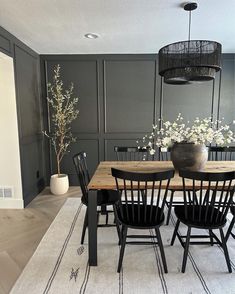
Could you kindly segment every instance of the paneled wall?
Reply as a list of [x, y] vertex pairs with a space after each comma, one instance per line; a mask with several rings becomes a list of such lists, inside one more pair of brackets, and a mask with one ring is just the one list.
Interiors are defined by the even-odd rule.
[[196, 116], [209, 116], [213, 114], [214, 119], [223, 117], [227, 123], [235, 119], [234, 112], [235, 108], [234, 89], [235, 80], [234, 54], [227, 54], [223, 56], [223, 70], [221, 80], [218, 74], [216, 79], [214, 95], [212, 95], [213, 82], [180, 86], [164, 85], [162, 104], [160, 97], [160, 80], [156, 55], [42, 55], [39, 64], [39, 55], [5, 30], [0, 27], [0, 51], [12, 57], [14, 61], [17, 112], [18, 120], [21, 167], [24, 203], [25, 207], [49, 182], [50, 175], [55, 171], [54, 156], [48, 142], [41, 134], [41, 129], [48, 129], [48, 118], [46, 96], [46, 83], [52, 79], [52, 68], [59, 63], [62, 68], [62, 76], [65, 86], [71, 81], [75, 84], [74, 92], [79, 98], [79, 106], [80, 114], [78, 119], [73, 125], [73, 131], [78, 140], [72, 146], [70, 154], [66, 155], [63, 162], [62, 170], [70, 175], [70, 184], [78, 184], [72, 162], [72, 155], [84, 149], [88, 155], [88, 163], [92, 174], [100, 160], [116, 159], [112, 148], [116, 145], [123, 145], [136, 146], [136, 140], [151, 130], [152, 123], [157, 123], [160, 116], [160, 108], [165, 119], [174, 119], [180, 111], [186, 119], [191, 119]]
[[[75, 86], [75, 93], [79, 98], [79, 106], [80, 114], [78, 119], [73, 126], [73, 131], [79, 140], [71, 147], [71, 153], [63, 160], [63, 171], [69, 174], [71, 184], [78, 184], [72, 162], [72, 155], [82, 150], [87, 152], [90, 171], [93, 172], [99, 161], [116, 159], [112, 148], [116, 145], [136, 146], [136, 139], [140, 138], [146, 133], [151, 131], [152, 124], [158, 122], [161, 101], [160, 96], [160, 80], [156, 55], [42, 55], [41, 64], [43, 81], [42, 83], [43, 97], [46, 97], [46, 82], [51, 81], [53, 67], [59, 63], [62, 71], [62, 78], [67, 86], [71, 80]], [[164, 84], [163, 89], [162, 113], [165, 119], [174, 119], [180, 111], [185, 118], [190, 120], [197, 116], [203, 117], [213, 115], [216, 120], [217, 114], [229, 121], [235, 118], [234, 112], [235, 108], [234, 70], [234, 55], [223, 55], [223, 72], [221, 78], [221, 96], [220, 104], [218, 100], [220, 88], [220, 78], [218, 74], [215, 83], [213, 96], [213, 82], [201, 83], [180, 86], [168, 85]], [[55, 171], [53, 160], [54, 156], [53, 151], [50, 155], [51, 161], [48, 176]], [[44, 99], [44, 118], [47, 122], [47, 107]]]
[[[43, 138], [41, 134], [42, 125], [42, 121], [40, 87], [40, 64], [39, 55], [24, 44], [19, 40], [2, 28], [0, 26], [0, 50], [4, 53], [12, 57], [14, 61], [15, 82], [16, 94], [16, 100], [18, 121], [19, 137], [20, 150], [21, 168], [24, 204], [25, 206], [44, 188], [45, 184], [44, 150], [43, 142]], [[5, 168], [1, 166], [0, 168]]]

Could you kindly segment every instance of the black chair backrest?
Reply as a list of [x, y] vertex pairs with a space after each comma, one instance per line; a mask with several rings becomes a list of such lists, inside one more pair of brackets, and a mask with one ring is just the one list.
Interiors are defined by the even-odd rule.
[[169, 148], [165, 148], [159, 147], [159, 160], [162, 161], [170, 161], [171, 159], [171, 155], [170, 153], [171, 149]]
[[153, 160], [153, 157], [154, 156], [150, 155], [149, 150], [145, 148], [133, 147], [129, 147], [115, 146], [114, 149], [115, 154], [116, 152], [116, 157], [117, 161], [136, 161], [149, 160]]
[[208, 160], [213, 161], [228, 161], [235, 160], [235, 146], [223, 147], [211, 146], [210, 145], [209, 150]]
[[[154, 216], [156, 220], [162, 216], [167, 194], [169, 184], [171, 179], [174, 175], [174, 170], [170, 170], [161, 172], [151, 173], [141, 173], [124, 171], [113, 168], [111, 170], [113, 178], [115, 176], [116, 186], [120, 196], [119, 200], [116, 204], [118, 207], [122, 216], [125, 215], [129, 222], [144, 223], [148, 223]], [[167, 181], [164, 183], [166, 184], [164, 190], [162, 187], [163, 181]], [[128, 207], [132, 212], [130, 217], [129, 212]], [[144, 196], [145, 201], [142, 201]], [[157, 193], [154, 191], [157, 190]]]
[[73, 162], [75, 166], [75, 168], [80, 184], [83, 196], [83, 200], [87, 203], [88, 199], [88, 188], [87, 188], [89, 181], [90, 183], [90, 178], [87, 166], [86, 157], [86, 153], [84, 152], [79, 152], [73, 156]]
[[[229, 209], [232, 203], [234, 191], [234, 185], [235, 173], [234, 171], [230, 172], [215, 173], [209, 172], [203, 172], [183, 171], [179, 171], [179, 176], [182, 177], [183, 184], [184, 200], [184, 212], [186, 219], [190, 218], [190, 219], [208, 224], [212, 224], [215, 222], [223, 222], [226, 218]], [[187, 185], [189, 182], [192, 187], [192, 190], [186, 190]]]

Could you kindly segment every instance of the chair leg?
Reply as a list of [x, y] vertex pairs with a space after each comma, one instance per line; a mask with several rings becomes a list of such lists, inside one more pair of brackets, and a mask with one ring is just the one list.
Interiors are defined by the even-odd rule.
[[234, 236], [232, 233], [232, 231], [235, 221], [235, 216], [234, 216], [230, 224], [225, 237], [226, 243], [228, 239], [231, 234], [234, 238]]
[[235, 234], [231, 232], [230, 234], [235, 240]]
[[227, 250], [226, 240], [224, 236], [223, 230], [222, 228], [218, 229], [220, 230], [221, 239], [222, 247], [223, 248], [226, 261], [229, 273], [233, 272], [232, 271], [232, 270], [229, 257], [228, 248]]
[[163, 265], [164, 269], [164, 272], [167, 273], [168, 273], [167, 265], [165, 256], [164, 249], [162, 241], [160, 232], [159, 228], [155, 228], [155, 230], [157, 238], [160, 251]]
[[127, 227], [125, 226], [123, 226], [123, 233], [121, 243], [121, 248], [119, 258], [118, 267], [117, 272], [120, 273], [122, 266], [123, 258], [125, 249], [126, 241], [127, 231]]
[[85, 214], [83, 226], [81, 240], [81, 244], [85, 243], [84, 242], [85, 235], [86, 229], [88, 225], [88, 210], [86, 207], [86, 213]]
[[121, 233], [120, 224], [117, 218], [115, 218], [115, 222], [118, 236], [119, 242], [118, 240], [118, 245], [121, 245], [121, 241], [122, 237]]
[[146, 204], [147, 199], [146, 198], [145, 194], [145, 190], [141, 190], [141, 196], [143, 204]]
[[107, 211], [107, 206], [104, 204], [102, 204], [101, 207], [101, 215], [106, 215]]
[[122, 235], [121, 229], [122, 230], [121, 228], [120, 230], [120, 226], [117, 222], [116, 224], [117, 232], [119, 240], [118, 239], [118, 243], [119, 247], [121, 245]]
[[106, 226], [108, 224], [108, 220], [109, 216], [108, 212], [106, 212]]
[[215, 245], [214, 244], [213, 239], [212, 230], [209, 230], [210, 240], [211, 246]]
[[116, 210], [115, 205], [113, 205], [114, 217], [114, 224], [116, 224], [116, 226], [119, 242], [118, 240], [118, 245], [121, 245], [121, 237], [122, 239], [121, 233], [120, 224], [118, 219]]
[[182, 267], [182, 273], [186, 272], [185, 271], [186, 265], [188, 254], [189, 245], [190, 241], [191, 227], [188, 227], [187, 237], [186, 240], [185, 244], [184, 253]]
[[171, 242], [171, 246], [173, 246], [175, 240], [178, 230], [180, 222], [179, 218], [178, 220], [177, 218], [177, 223], [176, 223], [174, 231]]
[[105, 215], [106, 216], [105, 220], [106, 226], [108, 223], [108, 214], [107, 207], [104, 203], [102, 206], [101, 204], [101, 215]]
[[124, 231], [125, 226], [123, 225], [121, 225], [121, 230], [119, 227], [120, 235], [118, 246], [119, 245], [123, 244], [122, 243], [122, 242]]
[[171, 212], [172, 207], [173, 197], [175, 191], [173, 190], [172, 189], [171, 193], [169, 205], [168, 210], [166, 224], [167, 226], [169, 223]]

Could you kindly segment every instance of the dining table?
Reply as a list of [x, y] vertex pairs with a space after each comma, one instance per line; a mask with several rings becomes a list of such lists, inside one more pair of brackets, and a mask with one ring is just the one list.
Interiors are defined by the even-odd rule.
[[[98, 266], [97, 255], [97, 190], [116, 190], [116, 184], [115, 180], [112, 176], [111, 172], [111, 168], [114, 168], [127, 171], [140, 172], [145, 172], [147, 173], [164, 171], [174, 169], [173, 165], [171, 161], [101, 161], [98, 166], [89, 183], [88, 188], [88, 261], [90, 266]], [[205, 166], [202, 172], [222, 172], [235, 171], [235, 161], [208, 161]], [[183, 186], [182, 179], [179, 175], [177, 171], [175, 171], [175, 175], [171, 180], [168, 189], [172, 189], [182, 191]], [[185, 181], [185, 188], [192, 189], [192, 181]], [[166, 188], [167, 181], [162, 183], [162, 189]], [[119, 188], [122, 189], [121, 182]], [[195, 185], [194, 188], [198, 188]]]

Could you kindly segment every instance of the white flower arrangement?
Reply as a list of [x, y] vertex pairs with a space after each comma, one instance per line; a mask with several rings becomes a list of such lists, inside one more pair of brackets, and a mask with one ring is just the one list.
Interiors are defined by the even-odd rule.
[[[160, 129], [157, 125], [153, 125], [153, 129], [152, 133], [143, 137], [142, 142], [142, 148], [149, 149], [150, 154], [154, 155], [156, 147], [161, 147], [161, 149], [171, 147], [175, 143], [183, 143], [181, 142], [207, 145], [213, 143], [220, 146], [227, 146], [235, 142], [235, 138], [234, 133], [230, 130], [230, 126], [226, 124], [223, 124], [223, 121], [212, 121], [210, 117], [202, 119], [196, 118], [190, 126], [190, 122], [185, 123], [183, 118], [180, 113], [174, 122], [166, 121], [162, 121], [162, 126]], [[136, 142], [139, 144], [139, 141]]]

